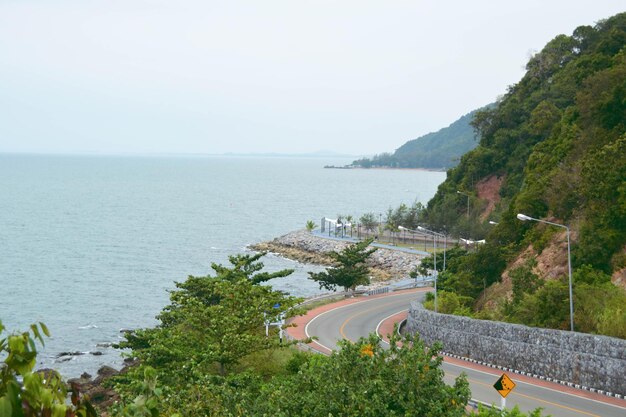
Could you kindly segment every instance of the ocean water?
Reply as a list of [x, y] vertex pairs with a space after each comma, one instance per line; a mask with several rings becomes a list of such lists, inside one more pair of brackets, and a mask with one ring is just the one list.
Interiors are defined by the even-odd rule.
[[[445, 173], [411, 170], [350, 170], [322, 169], [325, 164], [343, 165], [351, 161], [346, 159], [258, 157], [181, 157], [65, 156], [0, 154], [0, 319], [9, 330], [25, 330], [29, 324], [39, 321], [46, 323], [52, 334], [39, 356], [39, 366], [59, 369], [65, 377], [77, 376], [86, 371], [92, 374], [102, 365], [121, 366], [120, 352], [108, 346], [120, 340], [120, 330], [151, 326], [156, 323], [155, 316], [168, 302], [168, 290], [189, 275], [208, 275], [212, 262], [227, 263], [229, 255], [245, 252], [248, 244], [270, 239], [293, 230], [303, 228], [306, 221], [344, 214], [359, 216], [367, 212], [381, 213], [402, 203], [427, 202], [445, 178]], [[299, 296], [309, 296], [321, 291], [307, 277], [307, 272], [318, 268], [269, 255], [263, 260], [268, 270], [296, 268], [292, 276], [271, 282], [273, 286]], [[58, 357], [61, 352], [84, 352], [82, 355]]]

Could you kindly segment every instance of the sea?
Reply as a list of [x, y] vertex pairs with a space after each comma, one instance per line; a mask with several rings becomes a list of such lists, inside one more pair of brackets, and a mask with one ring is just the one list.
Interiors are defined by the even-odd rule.
[[[339, 214], [357, 217], [369, 212], [380, 215], [402, 203], [427, 202], [445, 178], [445, 172], [406, 170], [323, 169], [325, 165], [342, 166], [352, 161], [346, 158], [267, 157], [253, 156], [124, 156], [0, 154], [0, 319], [10, 333], [25, 331], [31, 323], [44, 322], [52, 334], [39, 349], [38, 368], [55, 368], [65, 377], [76, 377], [85, 372], [94, 375], [103, 364], [119, 369], [123, 363], [121, 352], [111, 346], [121, 340], [123, 330], [157, 325], [155, 317], [168, 302], [168, 291], [189, 275], [204, 276], [211, 273], [211, 262], [227, 264], [229, 255], [248, 252], [247, 245], [267, 240], [304, 227], [309, 219], [319, 224], [321, 217], [335, 217]], [[319, 266], [306, 265], [269, 254], [263, 260], [267, 271], [294, 268], [292, 276], [271, 281], [272, 286], [298, 296], [311, 296], [322, 292], [316, 284], [307, 279], [307, 272], [322, 270]]]

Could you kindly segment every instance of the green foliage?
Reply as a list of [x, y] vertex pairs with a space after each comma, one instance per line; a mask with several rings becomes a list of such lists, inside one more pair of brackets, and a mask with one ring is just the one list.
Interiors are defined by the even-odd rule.
[[[569, 294], [567, 278], [544, 282], [531, 272], [536, 261], [530, 259], [526, 264], [509, 272], [513, 285], [513, 299], [504, 305], [503, 315], [495, 318], [541, 327], [569, 329]], [[573, 271], [574, 317], [576, 331], [626, 338], [626, 291], [612, 284], [608, 275], [586, 264]]]
[[310, 232], [314, 230], [315, 228], [315, 222], [312, 220], [308, 220], [305, 226], [307, 231]]
[[[313, 416], [324, 415], [345, 416], [416, 415], [463, 416], [470, 393], [465, 376], [458, 377], [452, 385], [444, 383], [438, 344], [428, 350], [419, 339], [410, 337], [400, 339], [395, 328], [391, 336], [390, 349], [382, 348], [377, 334], [353, 343], [346, 341], [329, 357], [294, 351], [290, 346], [278, 345], [275, 337], [265, 338], [261, 312], [273, 311], [276, 315], [292, 307], [296, 300], [265, 286], [257, 285], [247, 275], [231, 281], [232, 274], [218, 268], [222, 273], [215, 277], [192, 278], [192, 286], [180, 282], [171, 296], [172, 303], [159, 316], [161, 323], [157, 328], [138, 331], [127, 335], [126, 347], [133, 348], [132, 355], [141, 359], [141, 365], [118, 377], [116, 387], [128, 405], [115, 406], [111, 414], [132, 417], [180, 414], [188, 417], [213, 416]], [[354, 267], [353, 260], [357, 258], [364, 260], [373, 251], [367, 249], [367, 241], [336, 254], [336, 259]], [[456, 312], [467, 300], [452, 294], [443, 293], [443, 308], [456, 303]], [[163, 386], [157, 388], [157, 376]]]
[[471, 252], [464, 256], [453, 258], [448, 262], [448, 278], [442, 276], [441, 288], [456, 292], [460, 295], [473, 298], [477, 298], [485, 288], [500, 280], [500, 276], [506, 266], [506, 248], [499, 246], [487, 244], [483, 244], [478, 246], [474, 252]]
[[[473, 303], [473, 299], [469, 297], [460, 296], [455, 293], [446, 291], [438, 291], [437, 297], [438, 299], [438, 313], [468, 316], [472, 316], [472, 312], [471, 307]], [[424, 302], [424, 307], [430, 310], [434, 310], [434, 295], [431, 299]]]
[[287, 277], [295, 271], [292, 269], [285, 269], [273, 273], [263, 272], [256, 273], [264, 268], [263, 262], [256, 262], [262, 257], [266, 255], [266, 252], [261, 252], [253, 255], [250, 254], [229, 256], [229, 261], [232, 266], [226, 267], [212, 262], [211, 268], [216, 272], [216, 277], [222, 280], [227, 280], [233, 282], [242, 279], [246, 279], [256, 284], [268, 281], [275, 278]]
[[354, 161], [351, 165], [365, 168], [382, 167], [445, 169], [455, 166], [463, 154], [474, 148], [477, 144], [476, 138], [470, 122], [477, 110], [465, 115], [447, 127], [409, 141], [398, 148], [393, 154], [387, 153], [378, 154], [371, 158], [365, 158]]
[[611, 257], [624, 246], [626, 233], [626, 181], [626, 133], [615, 141], [587, 154], [582, 162], [581, 174], [583, 178], [581, 189], [588, 215], [580, 230], [580, 237], [578, 246], [574, 249], [574, 259], [577, 264], [589, 264], [606, 272], [611, 271]]
[[610, 283], [609, 276], [600, 276], [595, 270], [590, 277], [588, 274], [585, 280], [575, 276], [574, 293], [575, 328], [580, 331], [617, 337], [626, 338], [626, 291]]
[[[498, 281], [506, 266], [530, 245], [539, 252], [553, 244], [556, 228], [535, 223], [518, 221], [515, 214], [522, 213], [538, 218], [548, 218], [572, 228], [572, 260], [574, 272], [584, 267], [578, 281], [590, 286], [590, 293], [610, 299], [617, 304], [595, 303], [578, 293], [578, 308], [594, 314], [592, 320], [587, 312], [576, 325], [579, 330], [621, 335], [621, 325], [611, 326], [608, 317], [620, 324], [626, 304], [608, 285], [598, 282], [626, 264], [622, 253], [626, 243], [626, 72], [626, 13], [621, 13], [592, 26], [581, 26], [570, 36], [558, 35], [529, 60], [525, 76], [509, 90], [495, 106], [477, 112], [471, 123], [480, 138], [479, 146], [464, 155], [458, 166], [448, 171], [447, 178], [420, 216], [420, 220], [437, 229], [445, 227], [450, 233], [476, 240], [486, 236], [487, 244], [457, 262], [450, 261], [448, 271], [440, 276], [440, 284], [443, 289], [477, 300], [488, 286]], [[527, 265], [511, 272], [514, 296], [496, 316], [507, 320], [545, 327], [567, 328], [569, 298], [560, 281], [543, 284]], [[484, 203], [478, 197], [483, 190], [476, 185], [493, 176], [504, 178], [499, 194], [502, 199], [489, 216], [499, 220], [499, 225], [489, 230], [485, 228]], [[472, 195], [470, 215], [465, 215], [467, 199], [457, 194], [458, 189]]]
[[378, 222], [375, 214], [370, 212], [371, 213], [366, 213], [362, 215], [359, 219], [359, 221], [363, 226], [366, 230], [370, 231], [370, 232], [375, 230], [378, 224]]
[[540, 286], [541, 286], [542, 282], [538, 276], [531, 271], [536, 266], [536, 262], [534, 259], [530, 259], [523, 265], [510, 271], [509, 274], [512, 282], [513, 292], [513, 302], [520, 302], [523, 298], [525, 294], [533, 295]]
[[217, 276], [191, 277], [185, 282], [176, 284], [177, 289], [170, 294], [171, 304], [163, 309], [158, 317], [161, 323], [157, 328], [139, 330], [126, 334], [126, 342], [120, 346], [133, 349], [133, 355], [139, 358], [144, 365], [152, 366], [172, 376], [181, 374], [181, 369], [189, 375], [197, 373], [226, 373], [228, 369], [253, 352], [273, 348], [278, 343], [275, 338], [265, 337], [264, 326], [265, 320], [274, 321], [282, 314], [290, 315], [298, 313], [297, 309], [292, 309], [299, 300], [263, 285], [258, 285], [259, 278], [276, 274], [258, 273], [257, 256], [231, 256], [232, 268], [214, 265]]
[[[199, 376], [165, 393], [168, 402], [162, 404], [162, 413], [166, 414], [183, 411], [185, 416], [316, 416], [404, 416], [409, 415], [462, 416], [466, 415], [465, 407], [470, 396], [468, 384], [464, 375], [457, 378], [450, 386], [443, 381], [442, 358], [437, 354], [440, 346], [436, 345], [429, 349], [417, 338], [399, 338], [394, 331], [389, 349], [382, 348], [378, 337], [373, 334], [356, 342], [343, 341], [339, 349], [329, 357], [300, 352], [294, 353], [285, 366], [285, 371], [267, 379], [248, 371], [223, 377], [215, 376]], [[501, 412], [480, 410], [478, 415], [522, 417], [526, 415], [515, 409]], [[541, 416], [538, 410], [530, 415]]]
[[595, 285], [602, 285], [611, 282], [611, 276], [601, 271], [595, 269], [590, 265], [582, 265], [573, 271], [573, 279], [574, 285], [582, 284]]
[[[162, 389], [157, 387], [157, 374], [154, 368], [148, 367], [144, 367], [144, 379], [133, 402], [127, 404], [119, 403], [112, 407], [110, 415], [122, 417], [159, 417], [161, 405], [160, 400], [163, 394]], [[178, 415], [173, 413], [172, 417], [176, 417]]]
[[[455, 263], [459, 261], [459, 257], [460, 258], [467, 255], [468, 253], [466, 249], [458, 245], [457, 245], [447, 248], [445, 255], [446, 255], [446, 262], [448, 270], [451, 266], [454, 268]], [[434, 257], [431, 253], [431, 255], [426, 257], [421, 260], [419, 271], [422, 275], [426, 275], [426, 271], [435, 269], [434, 261]], [[437, 270], [442, 273], [443, 270], [443, 251], [440, 246], [438, 246], [437, 261]], [[439, 245], [443, 245], [440, 242]]]
[[313, 416], [369, 416], [414, 415], [462, 416], [470, 394], [465, 376], [458, 377], [452, 386], [443, 383], [442, 359], [437, 353], [438, 346], [427, 350], [420, 340], [406, 339], [400, 348], [397, 338], [393, 339], [390, 349], [383, 349], [377, 336], [372, 335], [355, 343], [343, 341], [339, 349], [329, 357], [312, 356], [298, 364], [298, 372], [283, 378], [274, 380], [263, 386], [248, 410], [252, 415]]
[[369, 269], [366, 263], [367, 258], [378, 248], [368, 248], [374, 239], [369, 239], [350, 245], [340, 252], [331, 252], [327, 254], [335, 261], [336, 266], [328, 268], [326, 271], [318, 273], [309, 272], [310, 279], [317, 282], [323, 288], [327, 290], [334, 291], [338, 286], [343, 287], [345, 291], [352, 290], [358, 285], [365, 285], [369, 283]]
[[536, 327], [544, 327], [557, 329], [568, 330], [570, 326], [569, 313], [569, 304], [568, 285], [566, 280], [549, 280], [533, 294], [525, 294], [523, 298], [520, 302], [507, 306], [509, 321], [518, 322]]
[[[497, 210], [504, 212], [511, 203], [517, 211], [539, 217], [553, 213], [567, 224], [570, 216], [582, 215], [584, 219], [577, 262], [590, 264], [606, 270], [611, 257], [625, 242], [626, 233], [617, 226], [626, 224], [617, 203], [625, 174], [624, 150], [619, 138], [626, 129], [626, 61], [624, 47], [626, 14], [621, 13], [592, 27], [587, 26], [576, 29], [571, 37], [559, 35], [528, 61], [526, 74], [520, 82], [512, 87], [494, 107], [478, 111], [471, 123], [480, 137], [480, 146], [462, 157], [459, 166], [449, 171], [448, 178], [428, 205], [424, 218], [434, 227], [446, 226], [455, 233], [462, 223], [463, 201], [449, 197], [459, 189], [473, 193], [479, 181], [491, 175], [504, 175], [505, 179], [499, 194], [511, 200]], [[477, 223], [479, 216], [471, 216]]]
[[[44, 374], [33, 371], [36, 361], [37, 352], [35, 342], [44, 343], [43, 335], [50, 337], [47, 327], [42, 323], [31, 325], [30, 331], [19, 334], [10, 334], [4, 338], [0, 339], [0, 357], [6, 356], [0, 368], [0, 415], [4, 417], [42, 416], [63, 417], [67, 415], [73, 415], [83, 417], [95, 417], [97, 413], [88, 401], [80, 397], [76, 388], [72, 387], [71, 405], [65, 402], [68, 395], [67, 387], [57, 372], [51, 371]], [[6, 330], [0, 320], [0, 335]]]
[[624, 300], [623, 297], [608, 304], [607, 308], [602, 311], [598, 318], [597, 326], [597, 330], [599, 334], [626, 339], [626, 310], [624, 307]]
[[395, 209], [389, 208], [387, 212], [385, 221], [387, 229], [395, 232], [398, 230], [398, 226], [402, 226], [411, 229], [416, 229], [419, 224], [419, 219], [424, 208], [421, 203], [416, 201], [410, 207], [404, 204], [402, 204]]

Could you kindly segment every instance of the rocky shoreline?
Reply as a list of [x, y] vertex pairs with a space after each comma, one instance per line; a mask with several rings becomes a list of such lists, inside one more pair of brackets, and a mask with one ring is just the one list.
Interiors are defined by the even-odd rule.
[[[332, 259], [325, 254], [332, 251], [341, 251], [352, 242], [325, 238], [303, 230], [291, 232], [267, 242], [260, 243], [248, 246], [253, 250], [270, 252], [296, 261], [327, 266], [332, 265]], [[409, 273], [415, 270], [420, 264], [422, 257], [415, 254], [383, 248], [380, 248], [369, 257], [368, 264], [371, 269], [372, 280], [376, 282], [383, 282], [401, 280], [409, 277]]]

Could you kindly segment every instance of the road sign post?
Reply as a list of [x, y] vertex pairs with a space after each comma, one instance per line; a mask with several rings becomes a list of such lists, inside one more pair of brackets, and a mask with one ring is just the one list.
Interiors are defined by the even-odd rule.
[[506, 398], [511, 391], [515, 388], [516, 384], [504, 373], [502, 375], [496, 382], [493, 386], [498, 392], [501, 396], [501, 407], [503, 410], [506, 406]]

